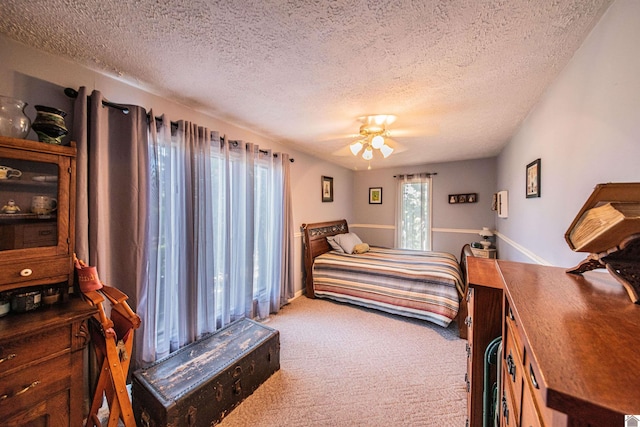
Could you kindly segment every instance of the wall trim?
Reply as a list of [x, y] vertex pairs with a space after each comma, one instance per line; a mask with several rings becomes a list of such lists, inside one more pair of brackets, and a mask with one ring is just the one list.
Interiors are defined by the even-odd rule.
[[538, 256], [521, 245], [514, 241], [509, 238], [503, 234], [495, 230], [495, 235], [503, 241], [533, 261], [541, 265], [549, 266], [553, 266], [553, 264]]
[[480, 229], [465, 229], [445, 228], [441, 228], [435, 227], [431, 229], [434, 232], [452, 233], [467, 234], [477, 234], [482, 230]]
[[[432, 232], [452, 233], [467, 234], [478, 234], [482, 229], [469, 229], [447, 228], [443, 228], [433, 227]], [[393, 225], [371, 224], [349, 224], [349, 228], [364, 228], [383, 229], [394, 230], [397, 228]]]
[[393, 225], [372, 224], [348, 224], [349, 228], [367, 228], [382, 229], [395, 230], [396, 227]]

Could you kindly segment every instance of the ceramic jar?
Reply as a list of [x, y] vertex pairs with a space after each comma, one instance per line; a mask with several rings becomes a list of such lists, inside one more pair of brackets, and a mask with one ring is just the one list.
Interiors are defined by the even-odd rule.
[[28, 105], [26, 103], [20, 100], [5, 96], [0, 96], [0, 136], [2, 136], [25, 139], [29, 131], [31, 122], [24, 112], [24, 108]]
[[68, 134], [64, 118], [66, 116], [66, 112], [53, 107], [38, 105], [34, 105], [37, 112], [36, 120], [35, 118], [32, 127], [37, 134], [40, 142], [42, 142], [61, 145], [62, 141], [62, 138]]

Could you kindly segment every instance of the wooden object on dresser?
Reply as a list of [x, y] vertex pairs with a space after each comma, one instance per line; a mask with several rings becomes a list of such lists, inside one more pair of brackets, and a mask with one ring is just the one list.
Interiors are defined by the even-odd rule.
[[[57, 289], [62, 298], [52, 305], [23, 313], [11, 312], [0, 319], [0, 420], [6, 425], [81, 425], [83, 409], [83, 349], [87, 341], [86, 321], [96, 310], [80, 299], [68, 297], [68, 290], [73, 280], [73, 245], [75, 237], [75, 145], [61, 146], [0, 136], [0, 164], [20, 171], [21, 175], [0, 180], [0, 201], [3, 205], [11, 198], [20, 208], [20, 212], [0, 214], [0, 293], [5, 296], [20, 292], [25, 288], [38, 293], [46, 287]], [[58, 208], [49, 212], [31, 213], [32, 197], [42, 195], [56, 199]]]
[[505, 303], [503, 346], [503, 370], [501, 416], [502, 426], [572, 426], [606, 427], [624, 425], [624, 414], [640, 414], [640, 375], [638, 368], [640, 341], [640, 306], [628, 303], [626, 291], [611, 276], [593, 272], [580, 276], [566, 274], [564, 268], [543, 266], [504, 261], [497, 261], [505, 286]]
[[487, 249], [471, 248], [471, 252], [472, 251], [474, 256], [482, 258], [490, 258], [494, 259], [497, 258], [497, 250], [495, 249]]
[[[487, 346], [496, 338], [502, 335], [502, 289], [503, 283], [496, 266], [496, 261], [491, 259], [472, 257], [467, 257], [467, 272], [468, 290], [466, 299], [468, 314], [465, 321], [467, 325], [467, 372], [465, 376], [467, 387], [467, 416], [468, 426], [475, 427], [483, 426], [484, 357]], [[490, 380], [495, 381], [495, 377]]]

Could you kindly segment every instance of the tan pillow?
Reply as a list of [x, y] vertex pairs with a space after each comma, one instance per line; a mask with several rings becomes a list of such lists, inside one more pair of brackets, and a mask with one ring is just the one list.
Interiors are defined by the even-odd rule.
[[353, 253], [360, 254], [364, 253], [370, 250], [370, 248], [368, 244], [366, 243], [359, 243], [361, 244], [356, 244], [353, 249]]

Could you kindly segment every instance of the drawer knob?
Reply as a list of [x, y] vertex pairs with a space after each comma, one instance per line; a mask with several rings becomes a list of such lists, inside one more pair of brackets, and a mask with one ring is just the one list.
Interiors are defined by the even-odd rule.
[[33, 271], [31, 269], [27, 268], [24, 269], [20, 271], [20, 276], [24, 277], [28, 277], [32, 275]]
[[502, 404], [502, 413], [507, 425], [509, 425], [509, 411], [506, 396], [504, 391], [503, 389]]
[[16, 357], [16, 355], [15, 353], [11, 353], [5, 357], [0, 359], [0, 363], [10, 360]]
[[14, 396], [17, 396], [22, 394], [35, 387], [40, 384], [40, 381], [35, 381], [30, 384], [14, 394]]
[[535, 377], [531, 364], [529, 366], [529, 371], [531, 381], [534, 388], [539, 389], [539, 385]]
[[508, 374], [512, 377], [512, 381], [515, 382], [516, 380], [516, 365], [514, 361], [514, 359], [511, 353], [507, 356], [507, 368]]

